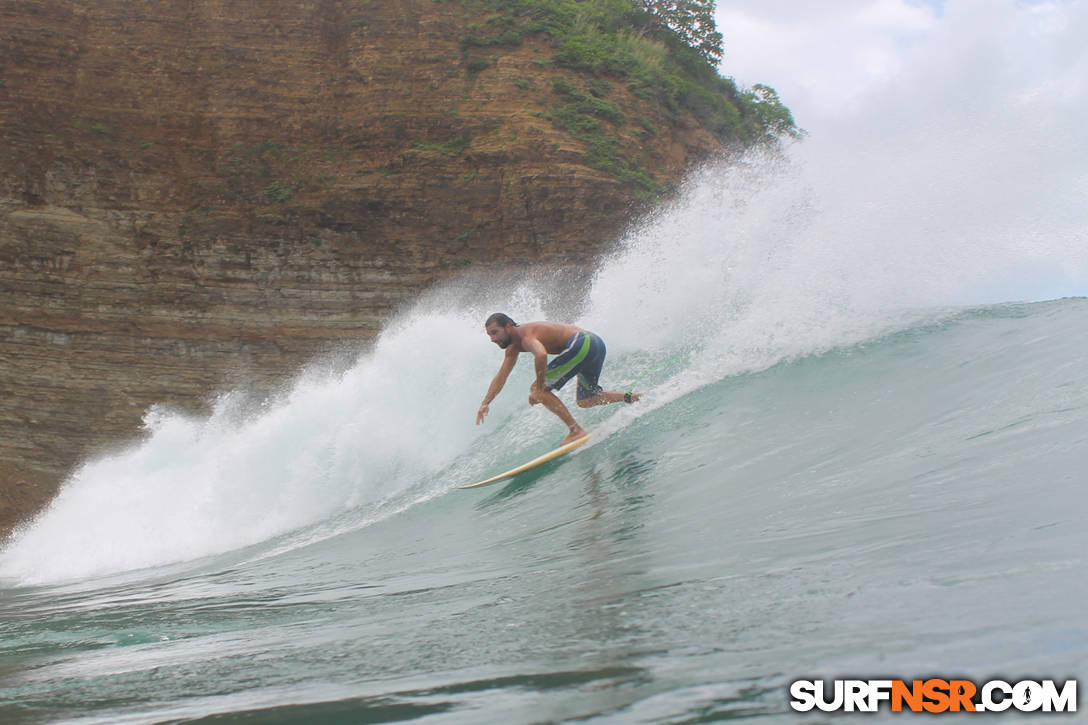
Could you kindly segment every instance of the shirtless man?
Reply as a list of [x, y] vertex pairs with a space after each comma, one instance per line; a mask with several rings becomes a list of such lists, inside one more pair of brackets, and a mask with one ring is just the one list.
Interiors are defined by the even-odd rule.
[[[577, 404], [581, 409], [616, 402], [636, 402], [642, 394], [605, 391], [597, 384], [606, 353], [604, 342], [596, 335], [570, 324], [542, 321], [519, 325], [503, 313], [495, 313], [485, 321], [485, 331], [493, 342], [506, 352], [499, 371], [491, 383], [477, 414], [477, 425], [482, 424], [489, 411], [489, 404], [502, 389], [521, 352], [531, 353], [535, 361], [536, 378], [530, 389], [529, 405], [542, 404], [568, 426], [569, 434], [563, 442], [564, 445], [588, 434], [576, 421], [566, 407], [552, 391], [559, 389], [574, 376], [578, 377]], [[551, 362], [547, 362], [547, 354], [557, 355]]]

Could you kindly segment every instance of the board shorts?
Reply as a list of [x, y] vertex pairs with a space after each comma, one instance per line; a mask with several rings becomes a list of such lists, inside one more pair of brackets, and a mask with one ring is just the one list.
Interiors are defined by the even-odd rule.
[[602, 339], [594, 333], [583, 331], [574, 335], [568, 340], [567, 347], [548, 364], [545, 374], [545, 382], [548, 390], [558, 390], [577, 374], [578, 379], [577, 400], [589, 399], [602, 391], [598, 383], [606, 353], [606, 348]]

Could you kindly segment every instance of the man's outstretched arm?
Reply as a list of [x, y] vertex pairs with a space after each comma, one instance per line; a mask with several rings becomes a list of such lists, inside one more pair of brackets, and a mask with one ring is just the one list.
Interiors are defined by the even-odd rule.
[[500, 369], [492, 381], [480, 407], [477, 414], [476, 425], [482, 424], [489, 411], [489, 403], [497, 396], [504, 386], [507, 379], [517, 360], [517, 354], [509, 351], [506, 355]]

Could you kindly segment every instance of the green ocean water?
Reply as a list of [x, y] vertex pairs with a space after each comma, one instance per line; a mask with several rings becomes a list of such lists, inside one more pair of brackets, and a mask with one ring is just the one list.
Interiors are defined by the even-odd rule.
[[[682, 360], [645, 377], [646, 405], [598, 409], [585, 414], [596, 440], [541, 472], [471, 492], [454, 489], [550, 447], [563, 432], [522, 400], [530, 367], [524, 364], [483, 430], [470, 423], [497, 358], [475, 326], [463, 347], [465, 372], [410, 357], [419, 327], [461, 331], [446, 318], [419, 314], [350, 371], [304, 379], [274, 405], [256, 410], [227, 399], [209, 421], [160, 412], [149, 421], [150, 440], [82, 469], [47, 515], [17, 535], [0, 553], [0, 721], [7, 723], [241, 722], [245, 723], [490, 722], [688, 723], [727, 720], [825, 722], [828, 716], [796, 714], [789, 709], [789, 682], [817, 677], [1076, 678], [1088, 673], [1088, 492], [1088, 299], [935, 311], [799, 350], [779, 346], [766, 365], [736, 362], [726, 348], [692, 346], [689, 334], [661, 335], [658, 348], [640, 352], [617, 335], [605, 376], [629, 378], [679, 354]], [[397, 428], [367, 427], [353, 412], [386, 396], [398, 408]], [[407, 370], [419, 384], [409, 392], [389, 390], [386, 365]], [[886, 712], [865, 721], [913, 719]]]

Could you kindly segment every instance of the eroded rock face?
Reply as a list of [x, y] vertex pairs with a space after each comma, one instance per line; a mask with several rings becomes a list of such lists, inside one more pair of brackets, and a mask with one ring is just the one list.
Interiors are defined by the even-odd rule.
[[[305, 361], [345, 343], [362, 344], [401, 306], [438, 278], [497, 262], [578, 266], [594, 258], [630, 220], [638, 191], [589, 163], [584, 145], [547, 120], [557, 78], [583, 88], [587, 79], [552, 64], [548, 36], [531, 36], [516, 47], [465, 50], [460, 41], [476, 18], [464, 4], [431, 0], [256, 2], [181, 0], [157, 2], [50, 0], [0, 4], [0, 456], [0, 533], [48, 499], [80, 458], [137, 434], [143, 412], [155, 402], [197, 407], [214, 391], [234, 385], [273, 383]], [[721, 142], [689, 118], [663, 113], [618, 82], [610, 84], [610, 99], [638, 123], [611, 124], [625, 156], [661, 183], [676, 182], [693, 161], [722, 149]]]

